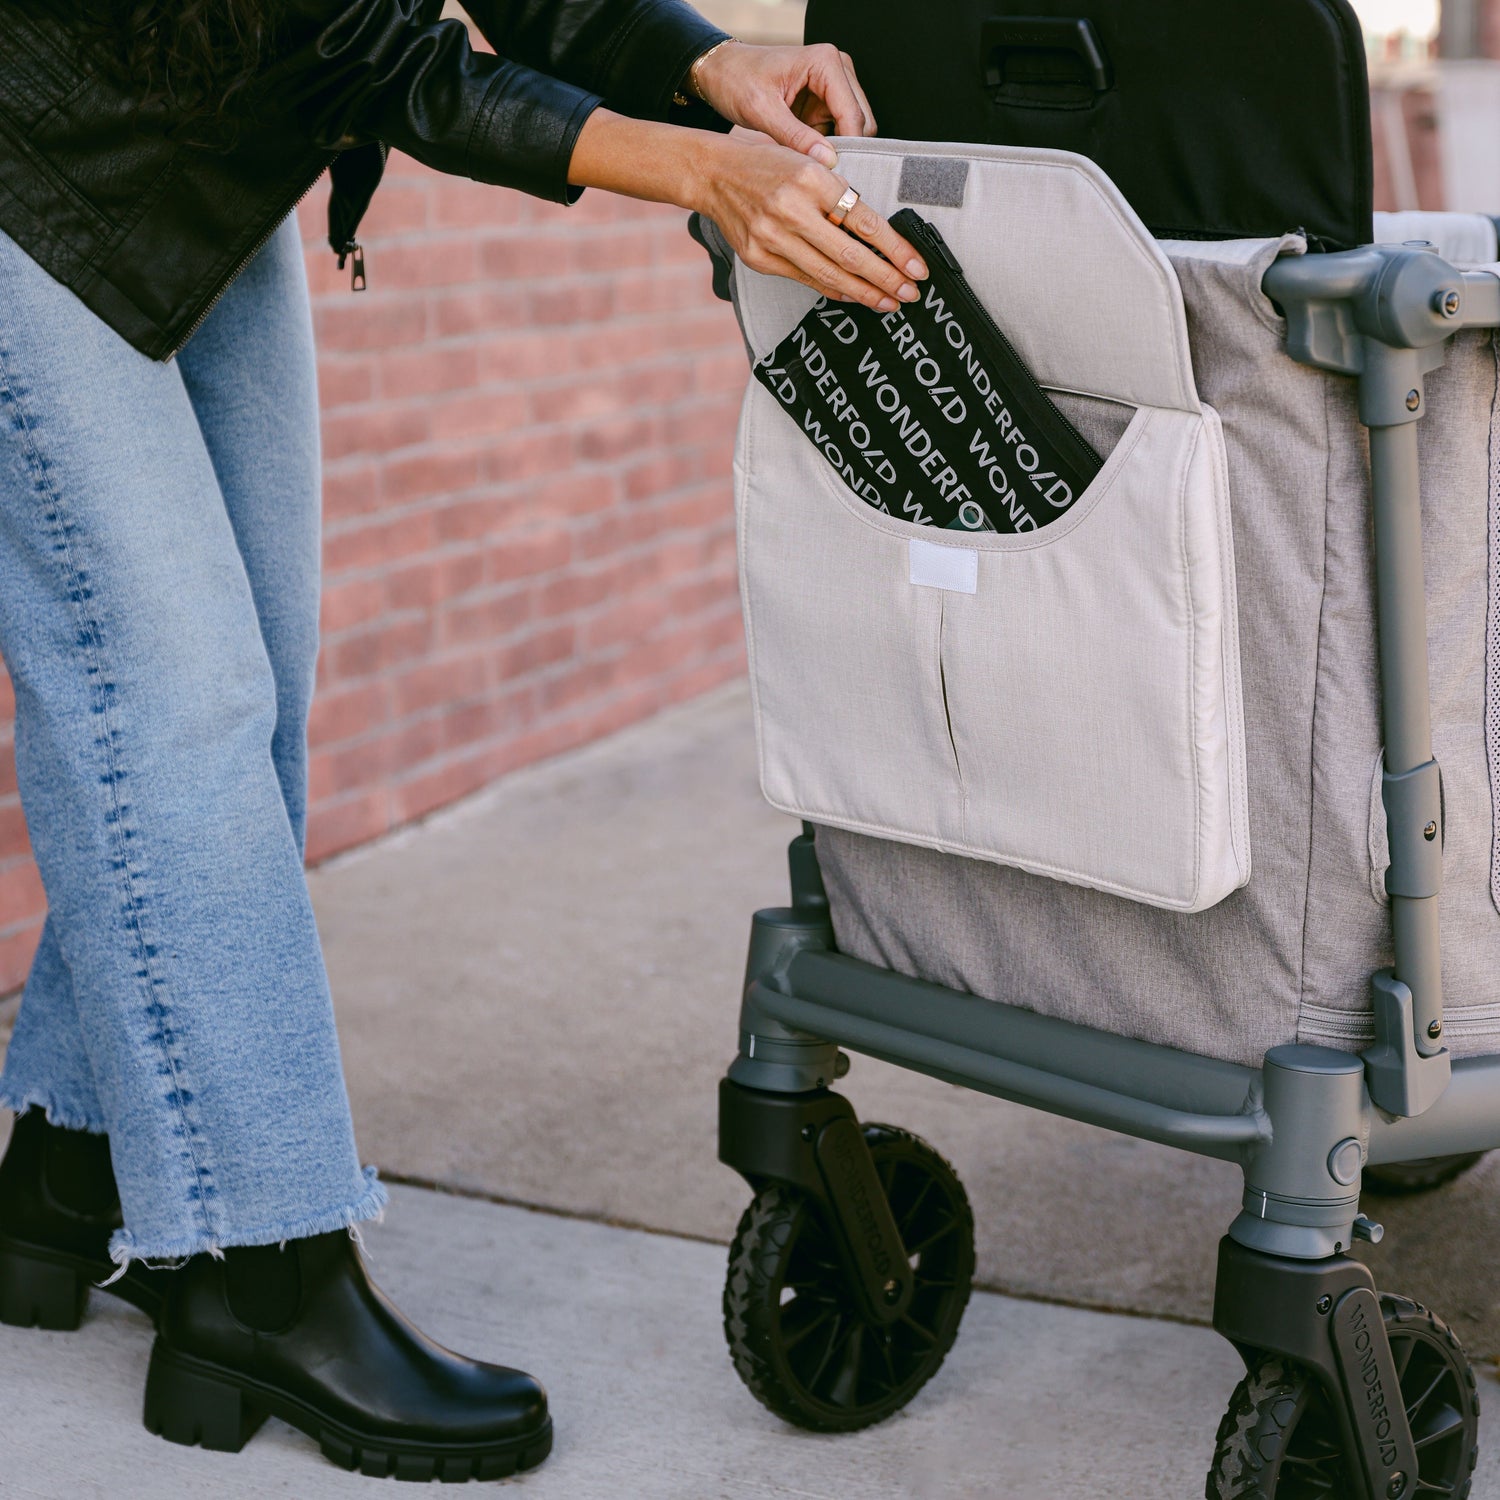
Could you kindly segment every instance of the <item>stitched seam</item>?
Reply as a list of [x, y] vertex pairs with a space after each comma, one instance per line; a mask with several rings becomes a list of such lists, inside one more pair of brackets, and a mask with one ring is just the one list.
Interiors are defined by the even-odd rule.
[[1229, 753], [1231, 840], [1239, 873], [1247, 881], [1253, 866], [1248, 811], [1248, 773], [1246, 759], [1243, 689], [1238, 623], [1238, 589], [1230, 486], [1221, 420], [1216, 409], [1204, 402], [1214, 465], [1216, 490], [1215, 517], [1220, 550], [1222, 608], [1221, 651]]
[[1178, 494], [1180, 559], [1184, 592], [1187, 608], [1187, 673], [1186, 694], [1187, 716], [1186, 732], [1191, 758], [1195, 793], [1193, 812], [1193, 905], [1197, 904], [1202, 891], [1203, 836], [1202, 832], [1203, 806], [1205, 795], [1198, 745], [1196, 664], [1197, 660], [1197, 623], [1193, 596], [1188, 537], [1187, 488], [1204, 430], [1201, 421], [1182, 465]]
[[1491, 899], [1500, 912], [1500, 445], [1496, 426], [1500, 423], [1500, 342], [1491, 334], [1492, 352], [1496, 376], [1495, 394], [1492, 400], [1489, 461], [1488, 529], [1489, 571], [1489, 592], [1486, 649], [1486, 684], [1484, 722], [1492, 806], [1491, 863]]
[[208, 1211], [209, 1184], [196, 1152], [175, 1056], [166, 1005], [155, 996], [156, 978], [149, 972], [153, 954], [139, 921], [138, 903], [123, 834], [123, 814], [118, 791], [118, 764], [114, 758], [113, 737], [100, 645], [98, 624], [83, 607], [84, 592], [68, 539], [61, 499], [51, 482], [48, 467], [8, 369], [4, 349], [0, 347], [0, 389], [12, 405], [34, 481], [47, 498], [58, 521], [54, 535], [64, 560], [69, 588], [98, 683], [96, 711], [104, 722], [100, 739], [106, 760], [112, 816], [105, 820], [111, 825], [116, 857], [126, 892], [127, 927], [135, 939], [136, 957], [146, 981], [147, 1015], [157, 1027], [156, 1038], [172, 1081], [172, 1093], [183, 1131], [183, 1148], [191, 1166], [197, 1188], [196, 1213], [206, 1234], [214, 1233]]

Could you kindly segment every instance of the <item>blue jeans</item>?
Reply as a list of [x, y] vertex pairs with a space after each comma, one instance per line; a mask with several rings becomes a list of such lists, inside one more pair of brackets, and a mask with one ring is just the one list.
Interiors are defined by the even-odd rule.
[[114, 1259], [172, 1260], [229, 1245], [271, 1243], [346, 1226], [379, 1214], [385, 1191], [357, 1162], [326, 974], [303, 869], [308, 719], [318, 646], [320, 489], [315, 366], [304, 268], [295, 220], [289, 220], [233, 285], [173, 363], [141, 357], [0, 233], [0, 648], [14, 683], [16, 776], [49, 908], [0, 1081], [0, 1107], [44, 1109], [53, 1124], [109, 1134], [125, 1224], [110, 1247]]

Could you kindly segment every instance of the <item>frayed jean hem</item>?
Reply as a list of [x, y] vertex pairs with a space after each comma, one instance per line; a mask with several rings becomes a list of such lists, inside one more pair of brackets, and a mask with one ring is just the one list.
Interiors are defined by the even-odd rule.
[[378, 1179], [377, 1169], [371, 1165], [363, 1170], [364, 1191], [353, 1203], [295, 1220], [216, 1235], [195, 1235], [157, 1241], [139, 1240], [128, 1228], [115, 1231], [110, 1240], [109, 1256], [122, 1272], [133, 1260], [158, 1265], [179, 1265], [193, 1255], [208, 1254], [221, 1259], [225, 1248], [278, 1244], [346, 1228], [357, 1235], [356, 1225], [382, 1219], [388, 1199], [387, 1189]]
[[8, 1109], [18, 1116], [33, 1108], [42, 1109], [49, 1124], [57, 1128], [99, 1135], [107, 1134], [107, 1126], [103, 1120], [92, 1116], [87, 1112], [60, 1100], [48, 1091], [37, 1089], [27, 1089], [19, 1091], [0, 1090], [0, 1109]]

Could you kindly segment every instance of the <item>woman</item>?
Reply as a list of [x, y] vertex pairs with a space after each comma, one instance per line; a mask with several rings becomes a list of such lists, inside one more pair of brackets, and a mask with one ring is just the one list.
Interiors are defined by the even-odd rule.
[[291, 207], [330, 164], [334, 248], [358, 256], [356, 229], [391, 144], [438, 169], [568, 202], [588, 185], [704, 211], [751, 265], [881, 309], [915, 297], [921, 259], [838, 175], [823, 129], [867, 135], [875, 126], [848, 59], [832, 49], [738, 45], [676, 0], [473, 0], [472, 17], [499, 54], [477, 53], [435, 0], [79, 0], [71, 8], [0, 0], [7, 44], [0, 58], [0, 647], [16, 687], [16, 774], [49, 908], [0, 1083], [0, 1104], [20, 1115], [0, 1173], [0, 1318], [76, 1328], [90, 1284], [99, 1278], [157, 1318], [144, 1419], [168, 1439], [235, 1451], [271, 1412], [313, 1435], [337, 1463], [410, 1478], [496, 1477], [541, 1462], [552, 1443], [545, 1393], [529, 1375], [459, 1357], [428, 1342], [370, 1285], [351, 1231], [383, 1206], [384, 1191], [356, 1157], [323, 963], [303, 873], [307, 717], [316, 660], [319, 575], [317, 406], [303, 262]]

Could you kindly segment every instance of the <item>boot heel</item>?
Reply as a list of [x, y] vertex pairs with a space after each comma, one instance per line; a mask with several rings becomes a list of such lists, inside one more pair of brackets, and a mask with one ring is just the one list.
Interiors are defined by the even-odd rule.
[[88, 1299], [89, 1282], [86, 1276], [72, 1268], [15, 1248], [0, 1248], [0, 1324], [69, 1332], [78, 1328]]
[[265, 1421], [266, 1412], [254, 1409], [244, 1393], [233, 1383], [177, 1363], [158, 1340], [152, 1350], [145, 1389], [144, 1422], [147, 1430], [175, 1443], [226, 1452], [238, 1452]]

